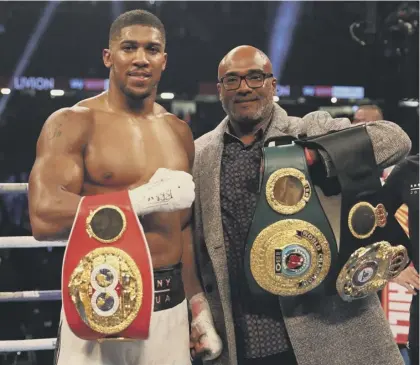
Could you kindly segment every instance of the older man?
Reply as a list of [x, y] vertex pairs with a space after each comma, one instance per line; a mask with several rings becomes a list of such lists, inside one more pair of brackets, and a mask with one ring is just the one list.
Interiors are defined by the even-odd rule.
[[[196, 140], [196, 155], [194, 174], [197, 194], [195, 204], [196, 237], [195, 249], [200, 268], [200, 273], [215, 320], [215, 324], [225, 343], [224, 350], [220, 358], [211, 363], [221, 365], [249, 365], [253, 364], [300, 365], [402, 365], [403, 361], [393, 339], [376, 294], [348, 304], [336, 295], [323, 297], [317, 301], [309, 301], [300, 296], [286, 300], [273, 295], [256, 297], [246, 290], [243, 260], [245, 243], [257, 202], [260, 165], [264, 141], [272, 137], [305, 135], [312, 136], [350, 127], [352, 123], [347, 119], [333, 119], [327, 112], [312, 112], [303, 118], [291, 117], [272, 100], [276, 89], [276, 80], [273, 75], [271, 62], [263, 52], [250, 46], [240, 46], [230, 51], [222, 60], [218, 69], [218, 88], [221, 102], [227, 116], [214, 130]], [[411, 147], [411, 141], [398, 125], [386, 121], [370, 122], [366, 128], [372, 143], [377, 165], [384, 167], [393, 164], [405, 157]], [[325, 197], [321, 191], [317, 191], [336, 236], [340, 213], [340, 196]], [[335, 168], [327, 161], [322, 160], [328, 172]], [[320, 155], [312, 152], [308, 158], [321, 159]]]

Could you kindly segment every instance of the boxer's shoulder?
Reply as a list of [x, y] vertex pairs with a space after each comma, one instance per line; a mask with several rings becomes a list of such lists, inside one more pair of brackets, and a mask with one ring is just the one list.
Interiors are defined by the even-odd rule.
[[64, 150], [77, 150], [84, 148], [88, 142], [92, 124], [92, 114], [88, 108], [76, 106], [59, 109], [50, 115], [44, 124], [37, 144], [37, 151], [49, 151]]
[[179, 118], [175, 115], [164, 110], [164, 111], [157, 115], [163, 117], [166, 122], [176, 131], [181, 133], [190, 134], [191, 132], [189, 125], [184, 121]]
[[184, 121], [180, 119], [175, 115], [165, 111], [165, 113], [161, 114], [162, 116], [172, 129], [180, 138], [184, 147], [188, 154], [191, 165], [195, 156], [194, 147], [194, 142], [191, 129], [189, 125]]
[[166, 109], [161, 105], [155, 102], [153, 107], [153, 111], [156, 116], [158, 116], [162, 114], [168, 113]]
[[88, 130], [90, 126], [93, 119], [91, 110], [87, 108], [78, 106], [71, 107], [62, 108], [52, 113], [46, 121], [44, 125], [44, 129], [50, 129], [52, 128], [57, 129], [59, 126], [61, 130]]

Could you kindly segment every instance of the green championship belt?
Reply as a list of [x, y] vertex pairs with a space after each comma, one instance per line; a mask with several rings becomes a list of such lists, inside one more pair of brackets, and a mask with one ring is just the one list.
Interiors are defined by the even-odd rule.
[[324, 292], [323, 282], [332, 268], [337, 267], [337, 245], [328, 220], [321, 206], [310, 177], [303, 148], [293, 143], [287, 145], [272, 147], [264, 147], [263, 152], [263, 170], [259, 197], [252, 224], [246, 241], [244, 265], [246, 278], [251, 292], [255, 294], [263, 294], [268, 292], [280, 296], [294, 296], [312, 292]]

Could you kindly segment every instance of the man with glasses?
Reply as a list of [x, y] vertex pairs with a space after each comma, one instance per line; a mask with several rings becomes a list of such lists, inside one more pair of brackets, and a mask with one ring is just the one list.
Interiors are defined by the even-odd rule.
[[[251, 46], [240, 46], [230, 51], [222, 60], [218, 69], [218, 89], [221, 102], [227, 116], [214, 130], [196, 140], [196, 158], [194, 166], [194, 177], [196, 186], [195, 215], [195, 253], [202, 281], [214, 318], [217, 331], [223, 337], [224, 347], [221, 357], [210, 363], [220, 365], [358, 365], [362, 364], [379, 365], [402, 365], [403, 361], [393, 340], [388, 323], [385, 318], [377, 296], [371, 296], [365, 299], [347, 303], [337, 296], [323, 297], [321, 302], [305, 300], [305, 296], [288, 299], [270, 295], [256, 297], [249, 291], [244, 274], [244, 247], [257, 202], [263, 142], [272, 137], [306, 135], [311, 136], [351, 127], [349, 119], [332, 119], [328, 113], [322, 112], [311, 113], [303, 118], [289, 117], [285, 110], [272, 101], [276, 88], [276, 80], [273, 76], [271, 62], [263, 52]], [[390, 122], [371, 122], [367, 127], [374, 149], [377, 163], [382, 166], [396, 163], [407, 154], [411, 146], [410, 140], [400, 127]], [[325, 197], [323, 206], [333, 226], [340, 218], [340, 203]], [[332, 167], [324, 155], [307, 150], [306, 155], [309, 164], [317, 164], [327, 171], [331, 171]]]

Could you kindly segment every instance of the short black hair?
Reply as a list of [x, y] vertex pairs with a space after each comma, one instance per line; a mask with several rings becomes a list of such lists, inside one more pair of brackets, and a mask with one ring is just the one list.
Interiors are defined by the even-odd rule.
[[139, 25], [148, 26], [156, 29], [160, 31], [164, 45], [166, 42], [166, 34], [165, 29], [163, 24], [159, 18], [153, 14], [145, 10], [132, 10], [124, 13], [120, 15], [115, 19], [111, 25], [109, 35], [109, 42], [110, 42], [119, 36], [122, 29], [129, 26], [135, 25]]

